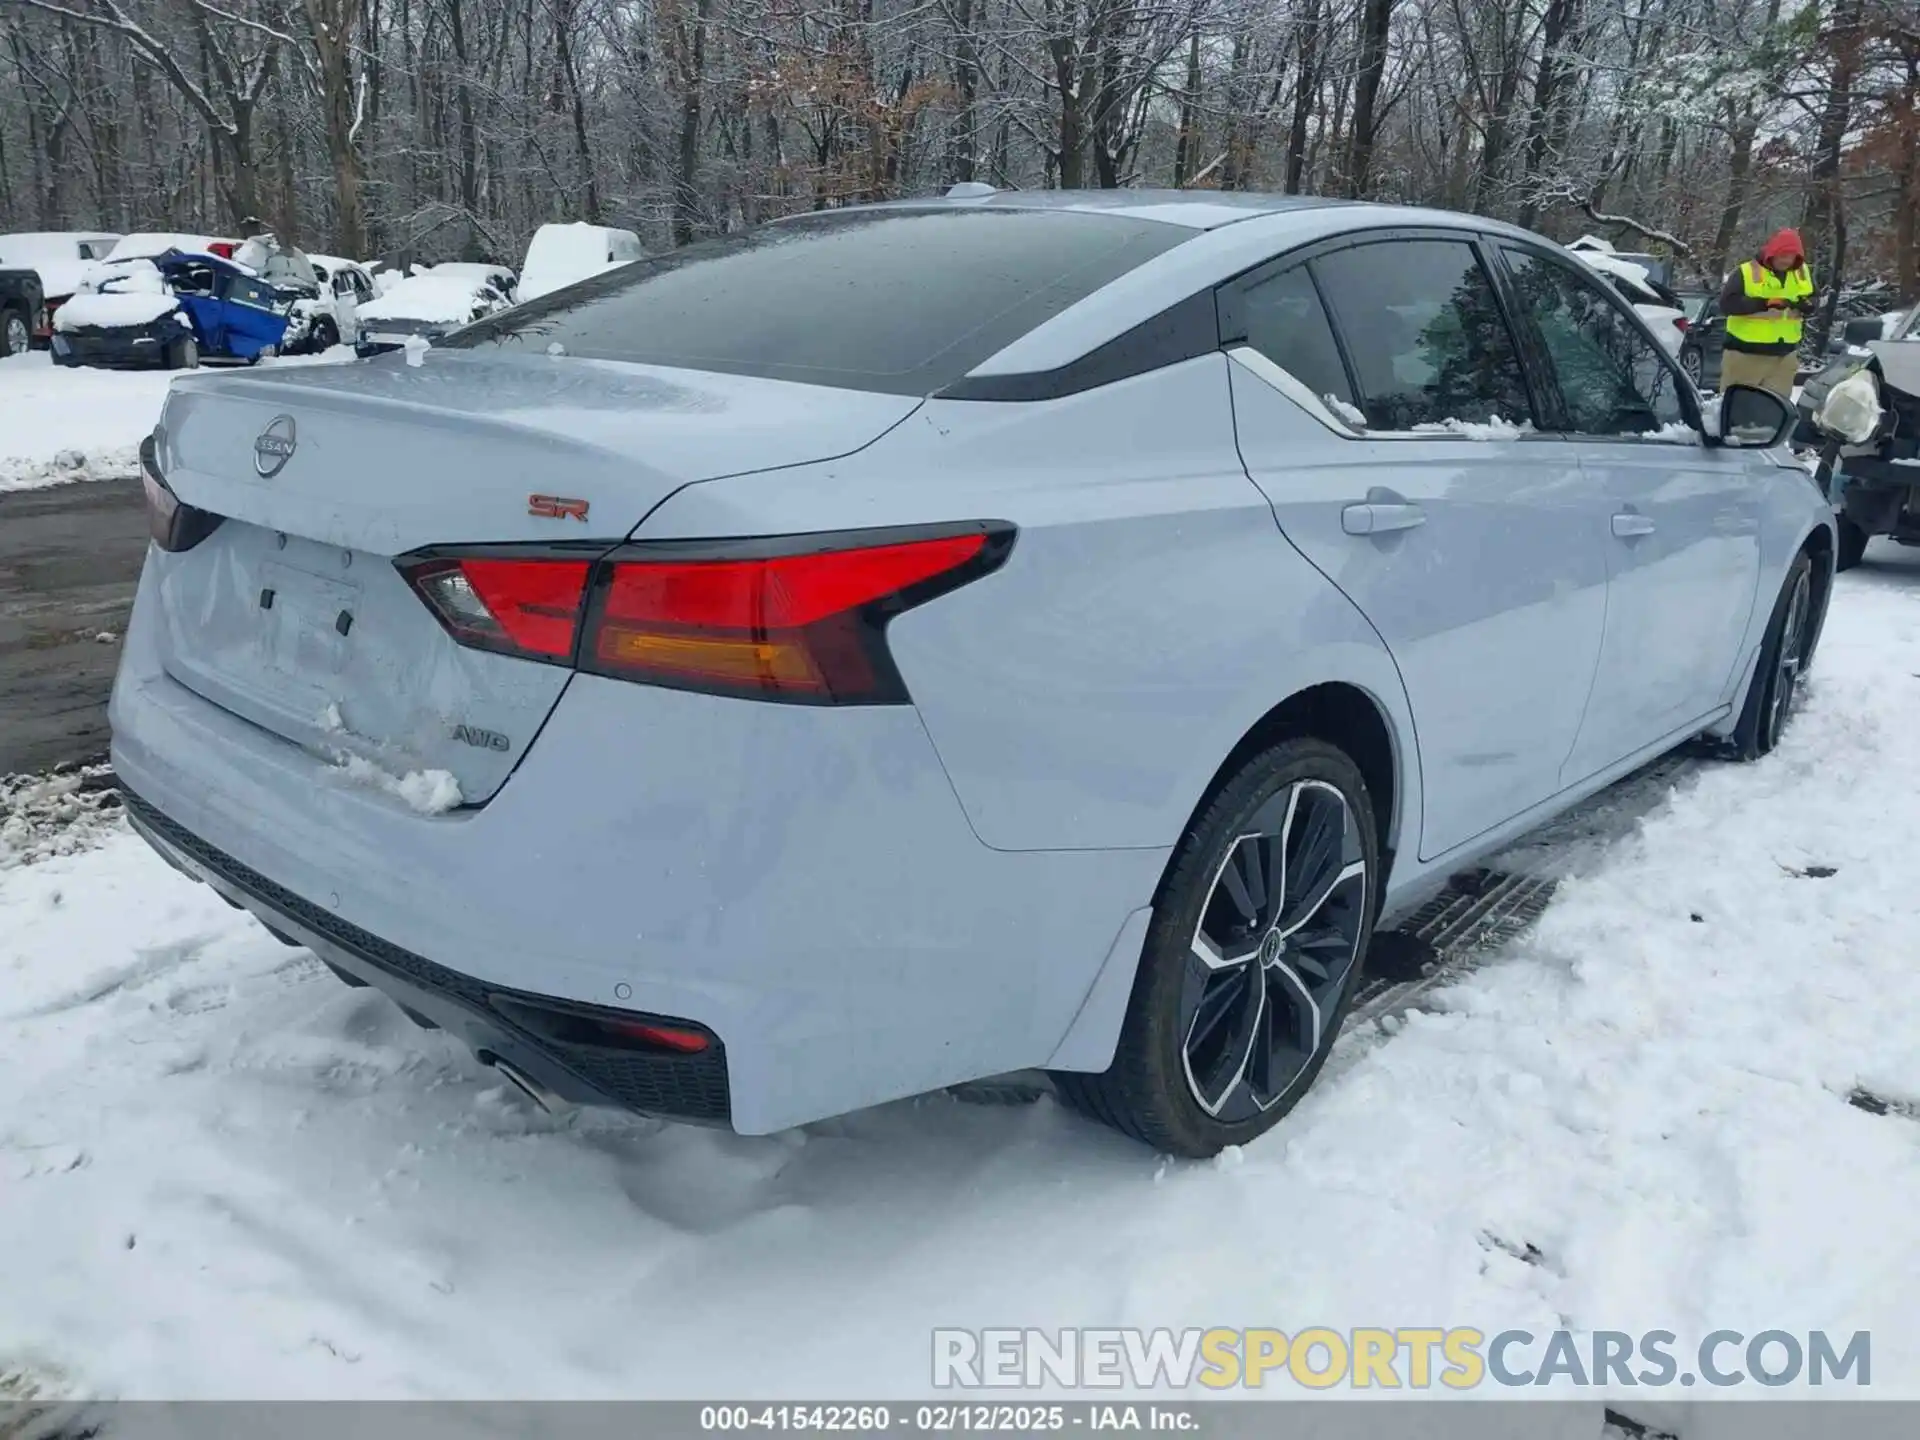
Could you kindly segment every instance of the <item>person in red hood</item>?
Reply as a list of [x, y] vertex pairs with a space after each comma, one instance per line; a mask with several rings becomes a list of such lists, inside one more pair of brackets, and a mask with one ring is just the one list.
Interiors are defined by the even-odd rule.
[[1725, 343], [1721, 371], [1721, 390], [1736, 384], [1768, 389], [1784, 398], [1790, 398], [1797, 370], [1797, 352], [1802, 339], [1804, 313], [1814, 289], [1799, 232], [1783, 227], [1764, 243], [1755, 258], [1745, 261], [1727, 277], [1719, 301], [1725, 324]]

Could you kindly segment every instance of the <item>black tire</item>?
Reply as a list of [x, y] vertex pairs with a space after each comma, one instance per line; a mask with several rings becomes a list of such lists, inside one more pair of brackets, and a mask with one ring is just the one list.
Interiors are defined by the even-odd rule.
[[0, 309], [0, 357], [9, 357], [27, 352], [32, 346], [31, 327], [25, 315], [16, 308]]
[[336, 322], [330, 317], [322, 315], [316, 319], [312, 327], [307, 348], [316, 353], [327, 350], [340, 343], [340, 337]]
[[1851, 570], [1861, 562], [1870, 537], [1866, 530], [1842, 514], [1837, 519], [1838, 540], [1836, 558], [1836, 571]]
[[[1381, 879], [1372, 801], [1360, 772], [1346, 753], [1319, 739], [1292, 737], [1249, 759], [1202, 809], [1175, 852], [1156, 904], [1113, 1062], [1104, 1074], [1055, 1073], [1056, 1090], [1066, 1105], [1165, 1153], [1202, 1159], [1252, 1140], [1274, 1126], [1310, 1088], [1333, 1044], [1362, 975]], [[1274, 857], [1284, 860], [1274, 885]]]
[[193, 369], [199, 367], [199, 355], [196, 338], [191, 335], [183, 335], [166, 346], [166, 369]]
[[1772, 752], [1790, 720], [1819, 630], [1819, 595], [1813, 579], [1813, 561], [1802, 551], [1789, 568], [1768, 624], [1753, 678], [1731, 743], [1737, 759], [1754, 760]]

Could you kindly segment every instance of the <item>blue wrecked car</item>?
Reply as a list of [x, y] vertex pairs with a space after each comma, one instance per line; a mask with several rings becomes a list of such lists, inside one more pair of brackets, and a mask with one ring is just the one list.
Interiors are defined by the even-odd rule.
[[89, 274], [84, 288], [57, 311], [50, 350], [55, 365], [121, 368], [195, 368], [203, 358], [251, 363], [279, 349], [289, 327], [293, 298], [234, 262], [212, 255], [169, 250], [157, 257], [102, 264]]

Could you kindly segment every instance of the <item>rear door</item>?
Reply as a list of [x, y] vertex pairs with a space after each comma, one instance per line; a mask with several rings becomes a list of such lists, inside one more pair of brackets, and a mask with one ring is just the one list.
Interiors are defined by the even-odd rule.
[[1686, 729], [1723, 703], [1732, 686], [1758, 583], [1761, 487], [1749, 452], [1704, 446], [1690, 390], [1671, 361], [1607, 290], [1546, 249], [1503, 242], [1501, 256], [1514, 309], [1536, 337], [1557, 384], [1557, 426], [1579, 443], [1583, 466], [1609, 503], [1605, 534], [1609, 584], [1605, 635], [1586, 722], [1564, 777], [1573, 783]]
[[[1445, 230], [1347, 240], [1258, 271], [1222, 294], [1223, 329], [1232, 349], [1236, 427], [1244, 461], [1293, 544], [1354, 601], [1383, 638], [1400, 670], [1413, 710], [1425, 802], [1418, 854], [1431, 860], [1552, 796], [1581, 722], [1599, 650], [1606, 598], [1605, 507], [1568, 441], [1542, 432], [1519, 352], [1474, 236]], [[1296, 405], [1347, 441], [1334, 463], [1300, 463]]]
[[246, 276], [228, 275], [220, 280], [220, 322], [223, 328], [222, 349], [237, 358], [252, 359], [271, 347], [277, 347], [284, 338], [288, 317], [277, 310], [277, 293], [262, 282]]

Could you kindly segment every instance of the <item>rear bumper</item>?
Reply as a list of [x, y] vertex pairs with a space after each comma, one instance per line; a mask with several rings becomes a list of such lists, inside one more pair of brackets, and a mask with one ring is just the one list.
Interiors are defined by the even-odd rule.
[[[764, 1133], [987, 1075], [1046, 1064], [1058, 1054], [1101, 1066], [1113, 1038], [1075, 1025], [1131, 912], [1150, 902], [1165, 850], [996, 852], [974, 837], [916, 712], [906, 707], [828, 709], [735, 701], [576, 676], [510, 780], [484, 807], [424, 817], [382, 792], [353, 786], [325, 762], [201, 699], [161, 668], [151, 573], [143, 578], [112, 701], [113, 760], [143, 834], [278, 929], [569, 1098], [600, 1099]], [[722, 1071], [684, 1092], [650, 1094], [530, 1041], [490, 1010], [487, 994], [506, 991], [688, 1022], [715, 1035]]]
[[[541, 997], [490, 986], [390, 944], [291, 893], [175, 824], [137, 794], [122, 787], [129, 823], [165, 860], [254, 914], [282, 940], [307, 947], [331, 966], [387, 994], [417, 1019], [459, 1036], [483, 1059], [506, 1062], [562, 1099], [580, 1103], [612, 1105], [693, 1122], [726, 1124], [730, 1114], [724, 1046], [715, 1037], [707, 1050], [695, 1055], [657, 1054], [558, 1044], [512, 1023], [496, 1006], [496, 1000], [539, 1001]], [[685, 1025], [678, 1017], [647, 1016], [661, 1023]]]

